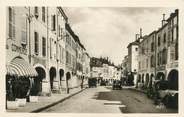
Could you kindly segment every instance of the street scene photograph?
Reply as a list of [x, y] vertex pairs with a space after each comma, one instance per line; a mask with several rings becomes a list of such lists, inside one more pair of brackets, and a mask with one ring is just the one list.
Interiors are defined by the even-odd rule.
[[179, 97], [178, 76], [179, 70], [178, 66], [179, 52], [178, 46], [179, 42], [179, 17], [180, 9], [172, 7], [67, 7], [57, 6], [53, 7], [47, 6], [6, 6], [6, 55], [5, 98], [5, 107], [6, 113], [120, 113], [124, 114], [137, 113], [141, 113], [152, 114], [156, 113], [177, 114], [179, 109]]

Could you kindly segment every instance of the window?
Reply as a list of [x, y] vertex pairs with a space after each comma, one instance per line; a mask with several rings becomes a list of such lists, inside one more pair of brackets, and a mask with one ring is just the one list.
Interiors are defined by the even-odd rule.
[[22, 21], [21, 26], [21, 44], [25, 46], [27, 43], [27, 19], [25, 18], [22, 20], [20, 21]]
[[46, 54], [46, 38], [42, 37], [42, 56], [44, 56], [45, 58]]
[[35, 54], [38, 55], [39, 46], [39, 42], [38, 37], [39, 39], [38, 35], [39, 36], [37, 32], [34, 32], [34, 36], [35, 46]]
[[66, 52], [66, 62], [68, 65], [69, 61], [69, 54], [67, 50]]
[[152, 41], [151, 46], [151, 52], [155, 51], [154, 50], [154, 43]]
[[174, 29], [173, 36], [173, 40], [176, 40], [177, 36], [177, 28], [175, 26], [174, 28], [173, 31]]
[[161, 66], [162, 62], [162, 52], [159, 52], [159, 63]]
[[45, 7], [42, 7], [42, 21], [45, 22]]
[[34, 10], [35, 17], [38, 18], [39, 14], [38, 13], [38, 7], [35, 7]]
[[59, 53], [58, 58], [61, 63], [62, 58], [61, 53], [62, 53], [62, 49], [60, 44], [59, 47]]
[[163, 49], [162, 54], [162, 64], [166, 64], [167, 56], [166, 49]]
[[171, 33], [171, 42], [173, 42], [174, 38], [174, 30], [172, 28]]
[[166, 33], [164, 33], [164, 38], [163, 42], [166, 43]]
[[178, 60], [178, 41], [175, 46], [175, 60]]
[[51, 19], [52, 17], [51, 22], [51, 27], [54, 32], [56, 29], [56, 17], [57, 16], [53, 15], [52, 15]]
[[61, 34], [60, 28], [61, 29], [60, 27], [62, 26], [58, 25], [58, 35], [60, 38]]
[[158, 38], [158, 46], [160, 46], [160, 35]]
[[54, 52], [53, 51], [54, 55], [54, 59], [57, 59], [56, 54], [57, 44], [56, 46], [56, 41], [54, 41], [54, 50], [53, 48]]
[[26, 45], [27, 43], [27, 35], [26, 31], [22, 30], [21, 33], [21, 44]]
[[154, 64], [154, 56], [152, 54], [151, 59], [151, 67], [152, 67], [156, 66]]
[[9, 35], [8, 33], [9, 37], [10, 38], [15, 38], [15, 12], [13, 8], [9, 7], [8, 9], [9, 21]]
[[138, 48], [136, 46], [135, 51], [138, 51]]
[[157, 53], [157, 65], [160, 65], [159, 57], [160, 59], [159, 54], [160, 53]]

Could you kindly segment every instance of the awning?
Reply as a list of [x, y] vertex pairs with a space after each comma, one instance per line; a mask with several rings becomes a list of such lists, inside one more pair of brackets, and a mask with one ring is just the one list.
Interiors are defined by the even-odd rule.
[[28, 76], [33, 77], [38, 75], [35, 69], [29, 64], [24, 60], [20, 58], [15, 58], [15, 59], [11, 61], [9, 65], [7, 67], [7, 75], [9, 70], [9, 75], [25, 76], [28, 77]]
[[9, 75], [13, 75], [11, 76], [15, 75], [15, 73], [11, 67], [7, 66], [6, 67], [6, 74]]

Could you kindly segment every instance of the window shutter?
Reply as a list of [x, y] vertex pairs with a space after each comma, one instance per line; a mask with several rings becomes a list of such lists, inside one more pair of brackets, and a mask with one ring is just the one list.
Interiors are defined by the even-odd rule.
[[45, 7], [42, 7], [42, 21], [45, 22]]
[[15, 24], [15, 17], [16, 13], [15, 15], [15, 10], [13, 10], [13, 37], [14, 39], [16, 34], [14, 33], [16, 33]]
[[55, 24], [56, 26], [55, 22], [56, 18], [55, 20], [55, 15], [52, 15], [51, 18], [51, 28], [54, 32], [56, 29], [55, 29], [56, 27]]
[[25, 18], [25, 22], [21, 25], [23, 25], [21, 33], [22, 38], [21, 36], [21, 43], [24, 45], [28, 44], [27, 43], [27, 20]]
[[12, 17], [13, 19], [12, 12], [12, 8], [10, 7], [8, 8], [9, 16], [9, 37], [12, 38]]
[[34, 12], [35, 12], [35, 16], [37, 19], [39, 15], [38, 12], [38, 7], [35, 7]]
[[38, 55], [39, 51], [39, 38], [38, 40], [39, 36], [37, 32], [35, 32], [35, 38], [34, 36], [35, 40], [35, 54]]

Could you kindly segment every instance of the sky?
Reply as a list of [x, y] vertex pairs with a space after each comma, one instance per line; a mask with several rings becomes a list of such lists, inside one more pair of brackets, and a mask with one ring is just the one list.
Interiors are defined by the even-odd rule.
[[161, 27], [161, 21], [163, 17], [162, 13], [163, 14], [165, 14], [166, 20], [170, 15], [170, 13], [174, 12], [175, 8], [148, 7], [147, 8], [141, 7], [65, 7], [64, 10], [67, 16], [68, 16], [69, 22], [71, 26], [74, 31], [79, 37], [81, 41], [87, 50], [87, 51], [91, 57], [98, 57], [103, 56], [101, 57], [106, 57], [108, 56], [116, 65], [121, 63], [124, 57], [124, 56], [128, 54], [128, 50], [127, 48], [128, 44], [134, 41], [135, 41], [135, 34], [139, 33], [140, 32], [140, 28], [142, 28], [143, 35], [147, 35], [160, 27]]

